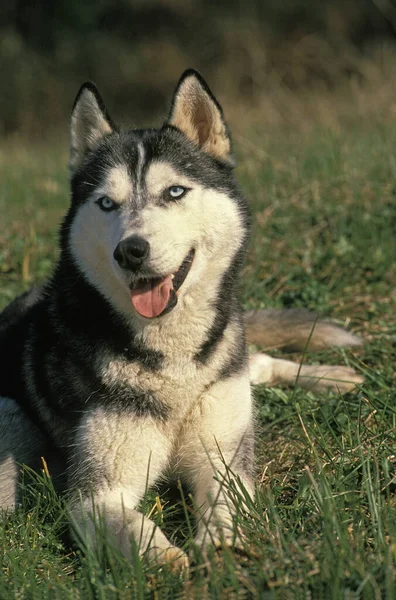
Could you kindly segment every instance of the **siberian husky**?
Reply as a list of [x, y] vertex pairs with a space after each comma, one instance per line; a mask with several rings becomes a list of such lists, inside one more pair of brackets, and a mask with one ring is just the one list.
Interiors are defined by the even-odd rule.
[[363, 379], [346, 367], [307, 366], [257, 353], [248, 359], [245, 329], [251, 342], [269, 347], [298, 349], [359, 344], [357, 337], [304, 311], [264, 311], [243, 315], [238, 299], [239, 276], [248, 243], [249, 210], [234, 177], [231, 142], [220, 106], [199, 73], [189, 69], [182, 75], [175, 92], [169, 118], [161, 129], [119, 130], [108, 114], [95, 85], [86, 82], [80, 89], [71, 115], [71, 150], [70, 161], [71, 205], [60, 229], [60, 257], [48, 284], [15, 300], [0, 316], [1, 381], [0, 393], [0, 506], [10, 509], [17, 503], [20, 462], [38, 469], [41, 456], [65, 474], [71, 521], [86, 544], [97, 544], [94, 512], [104, 518], [108, 537], [129, 557], [133, 538], [141, 553], [160, 561], [186, 565], [186, 556], [137, 507], [146, 489], [165, 476], [184, 479], [191, 486], [198, 515], [197, 545], [231, 543], [234, 538], [233, 509], [221, 484], [225, 466], [229, 466], [237, 484], [253, 496], [254, 427], [250, 380], [256, 382], [298, 384], [320, 389], [330, 386], [345, 392]]

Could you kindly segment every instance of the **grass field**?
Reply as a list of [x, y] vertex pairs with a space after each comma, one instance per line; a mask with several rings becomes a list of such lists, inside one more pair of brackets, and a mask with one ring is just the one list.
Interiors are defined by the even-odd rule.
[[[279, 129], [235, 136], [239, 162], [239, 177], [254, 213], [254, 232], [241, 291], [245, 307], [306, 307], [337, 318], [364, 338], [364, 347], [356, 351], [323, 352], [309, 360], [352, 365], [366, 376], [364, 386], [349, 395], [319, 394], [296, 390], [258, 388], [255, 392], [257, 404], [257, 494], [249, 516], [240, 513], [239, 520], [246, 537], [246, 555], [226, 551], [202, 564], [198, 560], [185, 577], [134, 558], [129, 564], [109, 546], [97, 554], [85, 553], [69, 541], [64, 507], [44, 473], [34, 477], [26, 473], [25, 505], [1, 524], [1, 554], [0, 599], [51, 598], [67, 599], [192, 598], [335, 599], [396, 599], [396, 558], [395, 441], [396, 407], [394, 387], [395, 346], [396, 222], [396, 123], [383, 125], [371, 120], [335, 133], [321, 128], [299, 133]], [[2, 224], [0, 234], [0, 308], [34, 282], [45, 279], [56, 256], [56, 228], [68, 202], [65, 144], [43, 149], [18, 144], [0, 149], [0, 207]], [[142, 507], [180, 544], [189, 549], [194, 523], [190, 516], [187, 492], [164, 489], [149, 491]]]

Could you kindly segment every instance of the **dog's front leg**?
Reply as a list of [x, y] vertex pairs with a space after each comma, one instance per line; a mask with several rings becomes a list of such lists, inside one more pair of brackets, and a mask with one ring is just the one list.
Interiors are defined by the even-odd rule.
[[70, 488], [75, 491], [70, 506], [71, 519], [76, 532], [86, 546], [95, 546], [99, 544], [104, 535], [107, 542], [117, 545], [125, 556], [130, 557], [132, 538], [138, 546], [140, 554], [155, 558], [162, 562], [169, 562], [178, 567], [186, 565], [186, 558], [182, 551], [171, 544], [156, 525], [136, 509], [147, 488], [153, 484], [165, 470], [169, 455], [170, 441], [164, 433], [163, 424], [158, 423], [152, 418], [136, 417], [133, 413], [119, 412], [100, 408], [91, 412], [84, 417], [77, 431], [70, 472]]
[[[196, 542], [202, 547], [212, 543], [218, 548], [224, 543], [228, 545], [242, 541], [235, 534], [234, 517], [238, 509], [236, 504], [241, 505], [246, 492], [252, 497], [254, 493], [253, 474], [253, 462], [254, 440], [251, 392], [248, 372], [240, 376], [236, 376], [215, 384], [202, 396], [185, 427], [180, 447], [179, 462], [183, 475], [192, 485], [199, 518]], [[236, 488], [236, 493], [229, 493], [230, 486]]]

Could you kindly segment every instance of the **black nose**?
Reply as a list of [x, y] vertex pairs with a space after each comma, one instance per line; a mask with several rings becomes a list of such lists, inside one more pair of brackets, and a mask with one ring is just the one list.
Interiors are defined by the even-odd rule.
[[115, 259], [121, 268], [133, 270], [141, 266], [148, 256], [149, 252], [149, 243], [141, 237], [137, 236], [133, 236], [118, 243], [113, 255]]

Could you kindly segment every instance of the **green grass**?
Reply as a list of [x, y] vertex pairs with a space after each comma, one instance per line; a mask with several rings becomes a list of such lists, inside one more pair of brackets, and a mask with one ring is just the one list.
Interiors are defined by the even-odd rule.
[[[396, 126], [372, 123], [337, 133], [321, 130], [300, 134], [277, 130], [235, 136], [239, 160], [239, 178], [254, 211], [254, 231], [241, 292], [246, 307], [302, 306], [334, 316], [364, 337], [364, 348], [357, 351], [322, 352], [313, 359], [353, 365], [366, 375], [362, 388], [345, 396], [315, 394], [299, 390], [257, 388], [257, 494], [249, 516], [242, 513], [237, 517], [246, 537], [246, 557], [227, 550], [203, 564], [197, 560], [185, 578], [134, 557], [129, 563], [110, 547], [88, 554], [68, 540], [65, 509], [44, 473], [33, 477], [26, 472], [24, 505], [13, 516], [4, 518], [1, 529], [2, 563], [0, 594], [1, 600], [33, 598], [85, 599], [140, 598], [275, 598], [392, 599], [396, 597], [395, 405], [394, 382], [395, 347], [396, 163], [392, 152], [396, 145]], [[20, 145], [0, 150], [0, 208], [3, 225], [0, 232], [0, 308], [14, 296], [48, 274], [56, 254], [56, 228], [68, 202], [66, 156], [59, 146], [36, 150]], [[172, 538], [189, 549], [194, 525], [187, 494], [162, 489], [149, 492], [142, 505]]]

